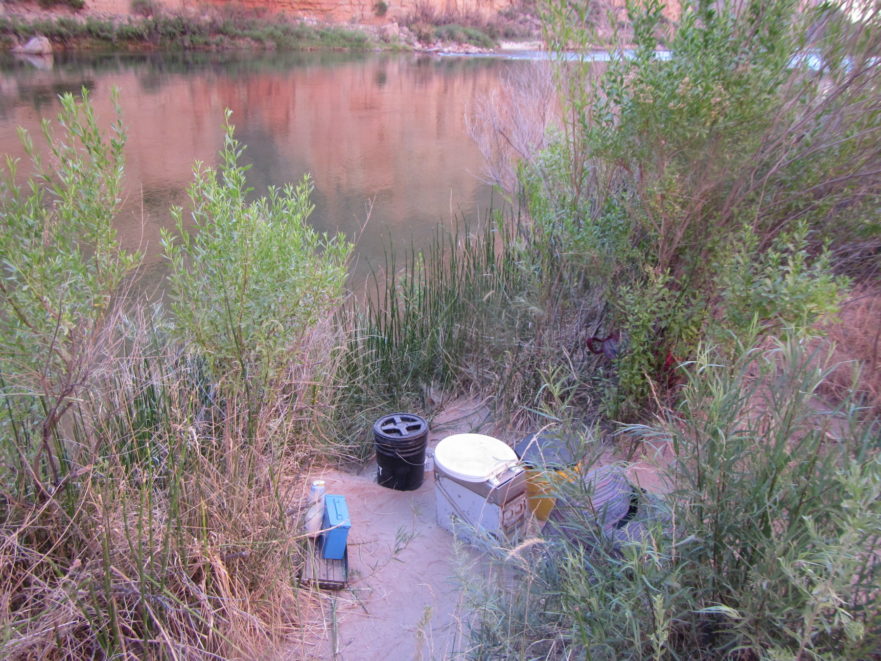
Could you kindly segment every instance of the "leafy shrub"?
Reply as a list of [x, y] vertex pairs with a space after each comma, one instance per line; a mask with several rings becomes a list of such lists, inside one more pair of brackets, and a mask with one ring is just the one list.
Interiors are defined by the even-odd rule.
[[412, 31], [419, 41], [426, 43], [431, 43], [437, 40], [458, 43], [467, 43], [484, 48], [493, 48], [495, 44], [495, 38], [489, 34], [493, 26], [477, 14], [472, 14], [460, 12], [439, 12], [432, 6], [428, 4], [419, 4], [410, 15], [404, 19], [404, 24]]
[[[120, 204], [124, 137], [119, 122], [108, 140], [102, 138], [85, 89], [81, 105], [69, 94], [61, 97], [62, 111], [57, 119], [63, 135], [56, 135], [48, 121], [42, 128], [50, 156], [49, 165], [38, 156], [30, 136], [22, 131], [21, 138], [34, 170], [29, 181], [20, 183], [15, 162], [8, 158], [0, 187], [2, 201], [0, 251], [4, 258], [4, 276], [0, 288], [0, 328], [0, 371], [6, 408], [2, 417], [2, 434], [11, 442], [4, 447], [6, 467], [18, 466], [18, 481], [59, 481], [67, 462], [65, 446], [53, 445], [63, 413], [70, 409], [91, 368], [90, 361], [100, 346], [102, 333], [113, 309], [114, 296], [126, 275], [137, 263], [138, 255], [119, 250], [113, 221]], [[21, 462], [33, 462], [34, 470], [25, 470]]]
[[140, 41], [147, 40], [150, 35], [148, 27], [142, 22], [133, 22], [131, 23], [125, 23], [118, 25], [116, 32], [116, 38], [120, 41]]
[[480, 29], [466, 26], [464, 29], [465, 37], [465, 42], [483, 48], [490, 49], [495, 47], [496, 43], [495, 39]]
[[[687, 361], [701, 338], [751, 327], [754, 315], [765, 329], [789, 323], [806, 324], [833, 310], [842, 283], [825, 274], [831, 258], [849, 244], [871, 252], [873, 242], [852, 243], [878, 221], [868, 219], [865, 203], [881, 194], [881, 161], [861, 136], [878, 130], [881, 113], [874, 90], [881, 86], [881, 65], [870, 56], [880, 47], [875, 33], [855, 25], [841, 26], [842, 16], [823, 7], [801, 11], [789, 0], [763, 3], [686, 4], [674, 34], [666, 34], [659, 1], [628, 6], [636, 47], [628, 57], [614, 57], [600, 76], [591, 61], [568, 62], [560, 72], [565, 128], [545, 155], [524, 167], [523, 180], [534, 221], [551, 252], [592, 274], [599, 264], [601, 277], [592, 278], [597, 294], [613, 302], [627, 301], [607, 323], [632, 340], [617, 362], [622, 373], [620, 401], [643, 402], [653, 386], [663, 385], [657, 370], [669, 357]], [[577, 6], [562, 2], [549, 5], [546, 18], [550, 43], [559, 50], [591, 44], [590, 28]], [[820, 76], [794, 54], [814, 47], [822, 63]], [[654, 281], [663, 280], [669, 295], [659, 308]], [[670, 46], [669, 56], [655, 56], [659, 38]]]
[[[627, 344], [617, 360], [617, 390], [608, 405], [608, 413], [617, 417], [627, 417], [636, 413], [650, 397], [659, 394], [652, 390], [658, 383], [663, 393], [678, 380], [679, 357], [700, 334], [701, 318], [694, 319], [687, 316], [696, 308], [688, 298], [688, 292], [677, 292], [673, 287], [669, 275], [649, 272], [642, 283], [631, 287], [623, 286], [616, 304], [616, 311], [622, 322]], [[678, 338], [680, 344], [671, 343], [670, 338]]]
[[379, 2], [376, 2], [373, 7], [374, 13], [377, 17], [383, 17], [387, 14], [389, 7], [388, 3], [383, 0], [379, 0]]
[[132, 13], [148, 18], [159, 14], [160, 6], [153, 0], [131, 0], [131, 4], [130, 6]]
[[494, 40], [477, 28], [469, 27], [465, 27], [455, 24], [446, 24], [434, 28], [434, 37], [442, 41], [460, 43], [466, 43], [485, 48], [491, 48], [495, 45]]
[[451, 42], [464, 42], [466, 38], [464, 30], [461, 26], [454, 24], [445, 24], [447, 25], [437, 26], [434, 30], [434, 37], [439, 40]]
[[182, 208], [174, 211], [178, 232], [163, 234], [163, 247], [171, 265], [170, 296], [179, 333], [196, 347], [206, 360], [212, 375], [233, 393], [248, 392], [250, 405], [259, 402], [263, 392], [287, 365], [288, 352], [307, 330], [331, 313], [341, 300], [351, 246], [342, 236], [330, 237], [319, 234], [306, 221], [312, 209], [309, 199], [312, 184], [305, 178], [297, 187], [287, 186], [253, 202], [247, 202], [246, 167], [239, 164], [242, 149], [233, 136], [233, 127], [228, 123], [219, 169], [199, 168], [189, 193], [193, 208], [189, 218], [196, 233], [188, 231]]
[[89, 16], [86, 20], [84, 25], [85, 33], [91, 38], [107, 42], [113, 42], [116, 37], [116, 26], [113, 21], [103, 20]]
[[[207, 376], [203, 360], [191, 358], [169, 338], [167, 320], [126, 300], [125, 317], [116, 304], [124, 295], [124, 281], [139, 257], [120, 249], [112, 225], [120, 205], [124, 136], [118, 121], [105, 138], [85, 93], [82, 103], [63, 95], [57, 129], [44, 124], [48, 155], [40, 159], [29, 135], [21, 133], [31, 170], [20, 173], [10, 157], [0, 180], [0, 247], [5, 265], [0, 290], [0, 489], [0, 556], [14, 559], [14, 571], [0, 572], [0, 597], [5, 603], [0, 654], [3, 658], [146, 658], [185, 655], [191, 658], [262, 658], [293, 626], [284, 606], [296, 599], [291, 578], [298, 571], [299, 555], [287, 517], [293, 496], [280, 486], [275, 471], [296, 469], [295, 457], [287, 447], [294, 425], [317, 404], [316, 374], [296, 360], [283, 387], [264, 395], [258, 417], [265, 431], [253, 444], [233, 442], [222, 450], [218, 438], [242, 439], [244, 413], [234, 399], [224, 399]], [[320, 353], [326, 358], [328, 341], [311, 337], [312, 349], [300, 348], [297, 358]]]
[[776, 649], [796, 655], [834, 653], [856, 659], [877, 646], [881, 630], [881, 613], [866, 597], [877, 588], [881, 474], [877, 441], [877, 421], [863, 420], [850, 397], [834, 409], [817, 411], [814, 394], [830, 374], [821, 356], [814, 355], [802, 339], [773, 343], [768, 351], [744, 351], [731, 366], [714, 366], [712, 356], [702, 355], [679, 412], [682, 418], [667, 425], [677, 456], [677, 481], [681, 488], [674, 496], [688, 530], [698, 541], [683, 550], [682, 560], [690, 566], [688, 581], [707, 611], [717, 615], [713, 637], [716, 649]]
[[833, 275], [828, 252], [812, 260], [808, 252], [806, 223], [799, 223], [792, 232], [776, 237], [771, 248], [764, 252], [759, 251], [757, 238], [748, 228], [732, 253], [730, 265], [719, 273], [725, 319], [722, 326], [740, 336], [745, 336], [756, 320], [761, 320], [765, 327], [777, 331], [782, 328], [805, 332], [816, 324], [818, 320], [834, 318], [844, 294], [847, 279]]
[[416, 37], [419, 42], [424, 43], [432, 43], [435, 39], [435, 27], [428, 23], [419, 21], [408, 24], [410, 29]]
[[559, 493], [570, 501], [583, 503], [584, 513], [564, 520], [574, 534], [562, 537], [547, 534], [513, 549], [501, 548], [497, 567], [476, 587], [471, 640], [475, 658], [572, 658], [611, 659], [682, 658], [872, 658], [881, 640], [881, 609], [874, 597], [881, 578], [881, 475], [877, 421], [865, 420], [851, 398], [832, 410], [818, 409], [814, 394], [830, 373], [802, 339], [769, 342], [765, 350], [745, 349], [730, 363], [721, 363], [727, 353], [700, 352], [679, 406], [651, 425], [629, 427], [628, 434], [675, 452], [669, 473], [676, 490], [665, 500], [672, 516], [649, 525], [646, 534], [616, 547], [604, 542], [588, 502], [590, 495], [560, 484]]
[[39, 0], [39, 6], [46, 8], [61, 5], [65, 5], [76, 11], [83, 9], [85, 6], [85, 0]]
[[83, 33], [83, 27], [80, 22], [72, 18], [62, 16], [57, 18], [55, 22], [55, 35], [63, 39], [74, 37]]
[[196, 25], [181, 16], [160, 16], [152, 19], [153, 23], [153, 28], [159, 38], [163, 40], [173, 41], [185, 36], [191, 32]]

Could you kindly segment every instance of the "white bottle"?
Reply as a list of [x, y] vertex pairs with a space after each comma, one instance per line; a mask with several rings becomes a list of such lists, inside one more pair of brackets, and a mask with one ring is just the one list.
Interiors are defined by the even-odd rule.
[[304, 528], [306, 535], [312, 537], [316, 536], [322, 527], [324, 508], [325, 480], [314, 480], [311, 486], [309, 497], [309, 506], [304, 519]]

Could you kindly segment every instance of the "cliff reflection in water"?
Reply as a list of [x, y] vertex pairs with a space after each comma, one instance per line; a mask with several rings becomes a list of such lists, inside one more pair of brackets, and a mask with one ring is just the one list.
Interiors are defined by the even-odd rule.
[[400, 246], [424, 245], [439, 223], [450, 224], [454, 214], [473, 218], [490, 204], [490, 189], [481, 182], [482, 158], [466, 132], [466, 117], [475, 101], [500, 86], [503, 69], [530, 63], [458, 58], [429, 58], [411, 55], [366, 56], [326, 53], [277, 55], [261, 58], [194, 56], [131, 56], [86, 60], [59, 60], [52, 71], [39, 71], [20, 62], [0, 61], [0, 152], [23, 156], [16, 134], [16, 125], [37, 132], [41, 118], [54, 118], [58, 111], [57, 92], [88, 87], [103, 126], [113, 119], [111, 89], [119, 88], [124, 122], [128, 132], [125, 212], [120, 222], [120, 236], [128, 247], [141, 245], [147, 251], [147, 269], [158, 266], [159, 228], [170, 226], [169, 205], [185, 203], [195, 161], [213, 165], [223, 138], [223, 108], [231, 108], [239, 140], [247, 145], [246, 159], [252, 166], [248, 177], [257, 192], [297, 180], [310, 172], [315, 183], [313, 223], [321, 229], [354, 235], [364, 223], [371, 199], [374, 203], [372, 216], [359, 244], [360, 261], [379, 261], [389, 243]]

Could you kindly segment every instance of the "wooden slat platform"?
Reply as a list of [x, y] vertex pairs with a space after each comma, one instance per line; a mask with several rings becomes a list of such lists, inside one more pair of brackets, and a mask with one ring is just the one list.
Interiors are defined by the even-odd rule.
[[324, 559], [321, 554], [320, 543], [310, 538], [307, 543], [305, 564], [301, 576], [301, 581], [303, 585], [331, 590], [339, 590], [345, 588], [348, 583], [348, 553], [346, 549], [342, 560]]

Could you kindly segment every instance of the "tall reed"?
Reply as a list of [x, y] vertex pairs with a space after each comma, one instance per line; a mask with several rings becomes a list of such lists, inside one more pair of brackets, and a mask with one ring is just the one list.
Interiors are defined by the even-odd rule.
[[[420, 253], [412, 250], [401, 267], [396, 254], [388, 252], [384, 268], [373, 273], [365, 300], [354, 302], [348, 313], [349, 336], [339, 410], [352, 430], [365, 428], [366, 418], [383, 407], [409, 405], [430, 412], [432, 394], [481, 393], [504, 423], [515, 429], [545, 415], [544, 399], [552, 397], [550, 389], [542, 389], [542, 374], [555, 374], [572, 396], [591, 409], [592, 374], [600, 359], [586, 351], [584, 340], [602, 326], [602, 303], [589, 297], [579, 298], [581, 281], [566, 269], [566, 263], [537, 248], [531, 232], [512, 213], [471, 234], [465, 225], [452, 234], [438, 233], [428, 248]], [[357, 447], [357, 436], [342, 432]]]

